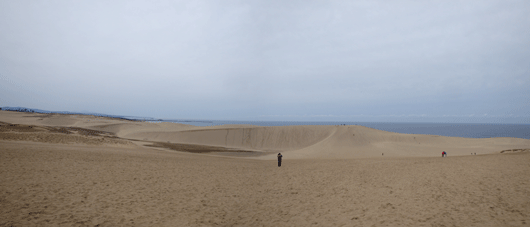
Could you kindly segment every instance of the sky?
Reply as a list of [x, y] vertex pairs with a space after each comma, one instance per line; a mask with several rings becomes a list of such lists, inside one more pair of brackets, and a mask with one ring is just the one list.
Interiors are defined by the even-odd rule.
[[79, 111], [119, 115], [179, 119], [300, 121], [515, 123], [530, 124], [530, 1], [495, 0], [465, 1], [260, 1], [133, 1], [20, 1], [0, 0], [0, 106], [24, 107], [55, 111]]

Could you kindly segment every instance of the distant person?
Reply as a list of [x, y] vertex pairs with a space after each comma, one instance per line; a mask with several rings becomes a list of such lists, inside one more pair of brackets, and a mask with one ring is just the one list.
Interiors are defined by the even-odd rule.
[[282, 153], [278, 153], [277, 157], [278, 159], [278, 167], [281, 167], [282, 157], [284, 157], [280, 154]]

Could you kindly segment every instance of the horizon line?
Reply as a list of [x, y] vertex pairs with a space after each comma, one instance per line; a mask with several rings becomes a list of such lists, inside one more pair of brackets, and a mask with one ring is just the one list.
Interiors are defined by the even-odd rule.
[[[421, 123], [444, 124], [500, 124], [523, 125], [530, 125], [530, 123], [502, 123], [480, 122], [433, 122], [423, 121], [419, 122], [409, 121], [374, 121], [352, 120], [304, 120], [300, 119], [296, 120], [274, 120], [270, 119], [264, 120], [245, 120], [213, 119], [173, 118], [166, 118], [150, 117], [126, 115], [107, 114], [94, 112], [56, 111], [44, 110], [35, 108], [21, 107], [16, 107], [2, 106], [0, 110], [5, 111], [50, 114], [70, 114], [87, 115], [125, 119], [129, 120], [152, 121], [150, 122], [157, 121], [168, 122], [172, 121], [183, 122], [219, 121], [236, 122], [316, 122], [345, 123]], [[399, 117], [396, 119], [404, 119], [412, 117], [431, 118], [438, 118], [457, 117], [461, 118], [466, 117], [475, 117], [473, 118], [488, 116], [487, 119], [492, 119], [494, 115], [473, 115], [475, 114], [467, 115], [448, 115], [438, 116], [416, 115], [366, 115], [360, 114], [362, 115], [260, 115], [257, 117], [268, 117], [272, 116], [279, 117], [308, 117], [312, 118], [319, 117], [354, 117], [352, 116], [369, 118], [386, 117]], [[517, 115], [515, 116], [509, 115], [503, 118], [521, 118], [526, 117]], [[497, 115], [498, 119], [503, 117]]]

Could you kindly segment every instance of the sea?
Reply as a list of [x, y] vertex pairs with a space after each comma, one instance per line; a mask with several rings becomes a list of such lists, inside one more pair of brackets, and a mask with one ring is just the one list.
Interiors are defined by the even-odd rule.
[[185, 120], [181, 119], [173, 120], [149, 118], [150, 117], [139, 117], [112, 115], [93, 113], [85, 113], [62, 111], [51, 111], [21, 107], [0, 107], [0, 110], [37, 113], [82, 114], [117, 118], [153, 122], [170, 122], [187, 124], [199, 126], [235, 125], [239, 124], [261, 126], [281, 126], [304, 125], [359, 125], [372, 128], [391, 132], [411, 134], [421, 134], [445, 136], [455, 137], [476, 138], [508, 137], [515, 138], [530, 139], [530, 124], [512, 124], [470, 123], [401, 123], [379, 122], [368, 122], [326, 121], [319, 122], [311, 121], [239, 121], [217, 120]]
[[476, 138], [508, 137], [517, 138], [530, 139], [530, 124], [502, 124], [458, 123], [395, 123], [373, 122], [332, 122], [328, 121], [324, 122], [302, 121], [233, 121], [211, 120], [159, 120], [150, 122], [170, 122], [186, 124], [198, 126], [210, 126], [225, 125], [229, 124], [234, 125], [240, 124], [260, 126], [282, 126], [305, 125], [359, 125], [380, 130], [399, 133], [414, 134], [421, 134], [445, 136], [455, 137]]

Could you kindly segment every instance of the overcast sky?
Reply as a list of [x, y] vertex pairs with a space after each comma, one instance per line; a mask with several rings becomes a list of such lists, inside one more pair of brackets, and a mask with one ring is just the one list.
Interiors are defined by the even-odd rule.
[[530, 1], [286, 1], [22, 1], [0, 0], [0, 106], [18, 106], [58, 111], [84, 111], [132, 116], [142, 116], [175, 119], [339, 121], [414, 122], [455, 122], [530, 123]]

